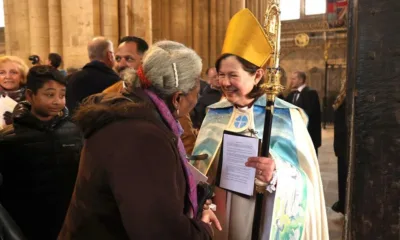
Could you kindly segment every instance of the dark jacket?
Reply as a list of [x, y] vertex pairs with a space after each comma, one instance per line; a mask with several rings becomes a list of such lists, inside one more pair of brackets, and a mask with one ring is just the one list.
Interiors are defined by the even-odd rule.
[[347, 153], [347, 134], [346, 113], [346, 102], [343, 102], [334, 112], [334, 151], [336, 156], [345, 158]]
[[206, 81], [202, 80], [200, 80], [200, 86], [199, 95], [202, 96], [204, 92], [205, 89], [210, 86]]
[[195, 107], [192, 112], [191, 116], [194, 128], [200, 128], [203, 121], [205, 117], [208, 105], [209, 106], [221, 100], [222, 94], [220, 91], [212, 88], [208, 84], [205, 88]]
[[67, 89], [67, 106], [70, 112], [71, 117], [79, 105], [85, 98], [91, 95], [95, 94], [100, 93], [104, 90], [120, 80], [120, 78], [110, 67], [106, 66], [103, 62], [97, 61], [92, 61], [84, 66], [83, 69], [67, 77], [68, 84]]
[[98, 240], [125, 239], [145, 240], [158, 239], [168, 240], [187, 239], [211, 239], [211, 230], [208, 225], [200, 221], [188, 218], [189, 204], [188, 189], [183, 168], [177, 147], [177, 138], [164, 123], [154, 106], [141, 89], [127, 97], [116, 93], [95, 95], [90, 97], [76, 114], [76, 120], [84, 132], [86, 140], [81, 154], [80, 167], [75, 189], [63, 228], [59, 236], [60, 240], [81, 240], [94, 239]]
[[287, 96], [286, 101], [290, 102], [304, 110], [308, 116], [309, 120], [308, 127], [308, 131], [310, 135], [313, 142], [315, 148], [319, 148], [321, 145], [321, 110], [320, 103], [317, 91], [307, 86], [301, 91], [299, 98], [296, 103], [293, 103], [294, 91]]
[[0, 188], [0, 202], [12, 217], [28, 239], [39, 239], [44, 240], [56, 239], [57, 235], [61, 228], [71, 197], [79, 163], [79, 155], [82, 143], [82, 139], [79, 131], [75, 125], [67, 120], [68, 112], [65, 107], [63, 115], [48, 122], [42, 122], [31, 114], [29, 102], [20, 102], [16, 107], [13, 114], [14, 118], [13, 125], [8, 126], [0, 132], [0, 171], [3, 176], [3, 184]]

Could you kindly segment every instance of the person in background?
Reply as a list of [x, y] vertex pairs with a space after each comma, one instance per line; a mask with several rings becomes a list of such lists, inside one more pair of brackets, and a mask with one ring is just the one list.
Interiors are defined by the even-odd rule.
[[60, 72], [51, 66], [33, 66], [29, 71], [27, 79], [26, 101], [19, 102], [13, 113], [13, 123], [0, 131], [0, 171], [3, 176], [3, 183], [0, 187], [0, 201], [20, 228], [27, 239], [36, 239], [51, 240], [56, 239], [61, 228], [71, 197], [78, 169], [80, 152], [82, 145], [82, 138], [79, 130], [73, 123], [68, 120], [68, 111], [65, 106], [66, 83]]
[[206, 72], [208, 81], [209, 84], [205, 87], [205, 88], [202, 95], [200, 97], [198, 102], [193, 111], [191, 116], [192, 118], [193, 126], [195, 129], [199, 129], [203, 121], [206, 114], [207, 108], [208, 106], [217, 102], [221, 100], [222, 94], [220, 90], [220, 85], [218, 79], [218, 75], [215, 67], [209, 67]]
[[[144, 54], [148, 49], [148, 45], [146, 41], [141, 38], [133, 36], [126, 36], [121, 39], [115, 55], [115, 59], [116, 63], [115, 67], [116, 71], [123, 80], [123, 74], [124, 70], [129, 69], [137, 69], [141, 63]], [[121, 80], [111, 86], [103, 91], [104, 93], [115, 92], [120, 92], [124, 88], [126, 83], [122, 80]]]
[[42, 61], [38, 55], [31, 55], [27, 58], [31, 61], [32, 66], [42, 65]]
[[64, 77], [68, 74], [67, 73], [66, 71], [61, 69], [60, 71], [59, 67], [60, 67], [62, 63], [62, 59], [61, 55], [60, 55], [56, 53], [51, 53], [48, 55], [47, 64], [47, 65], [52, 66], [61, 72]]
[[340, 213], [345, 214], [346, 192], [346, 187], [348, 170], [347, 153], [347, 132], [348, 130], [346, 120], [346, 82], [346, 78], [343, 78], [342, 85], [339, 94], [336, 99], [333, 105], [334, 113], [334, 152], [337, 157], [338, 165], [338, 196], [339, 200], [333, 204], [332, 209], [336, 212]]
[[142, 59], [145, 53], [149, 47], [147, 43], [144, 39], [134, 36], [126, 36], [120, 39], [118, 48], [115, 55], [116, 65], [116, 69], [118, 73], [122, 73], [127, 68], [137, 69], [140, 65], [142, 63]]
[[69, 67], [66, 69], [67, 75], [67, 76], [72, 75], [72, 74], [77, 72], [81, 70], [80, 68], [73, 67]]
[[194, 51], [179, 43], [170, 41], [161, 41], [152, 45], [143, 58], [143, 65], [136, 70], [129, 70], [123, 75], [132, 82], [124, 93], [97, 94], [87, 99], [75, 116], [77, 122], [85, 136], [85, 143], [81, 156], [81, 163], [75, 189], [59, 240], [108, 239], [161, 239], [165, 240], [188, 239], [212, 239], [212, 222], [220, 230], [220, 224], [211, 210], [198, 211], [196, 186], [190, 170], [183, 145], [180, 139], [181, 129], [177, 120], [181, 116], [186, 115], [194, 106], [197, 100], [201, 67], [201, 59]]
[[[17, 57], [13, 56], [2, 56], [0, 59], [0, 101], [4, 101], [6, 96], [17, 102], [24, 100], [25, 96], [25, 90], [26, 78], [28, 71], [28, 67], [23, 60]], [[0, 121], [0, 129], [6, 125], [12, 124], [12, 110], [8, 111], [5, 111], [1, 117], [4, 121]]]
[[317, 91], [307, 86], [306, 81], [306, 74], [300, 71], [296, 71], [292, 73], [290, 80], [292, 88], [292, 92], [287, 96], [286, 101], [287, 101], [303, 109], [306, 113], [308, 117], [309, 121], [308, 126], [308, 130], [312, 140], [317, 155], [318, 157], [318, 149], [321, 145], [321, 111], [319, 97]]
[[[116, 64], [115, 69], [122, 79], [124, 79], [123, 75], [124, 71], [128, 69], [132, 69], [136, 70], [140, 65], [142, 61], [143, 56], [148, 49], [148, 45], [145, 40], [141, 38], [133, 36], [126, 36], [121, 39], [116, 54]], [[196, 139], [196, 135], [194, 130], [192, 126], [192, 122], [188, 113], [188, 115], [180, 117], [179, 121], [183, 128], [185, 132], [180, 136], [183, 142], [187, 153], [191, 153], [193, 149], [194, 143]], [[105, 93], [110, 93], [112, 92], [117, 93], [123, 91], [123, 89], [127, 87], [127, 81], [122, 80], [108, 88], [103, 91]]]
[[120, 76], [113, 70], [115, 59], [113, 45], [111, 41], [103, 37], [97, 37], [88, 42], [88, 54], [90, 62], [83, 67], [83, 69], [73, 74], [68, 77], [67, 98], [67, 106], [72, 116], [73, 114], [83, 100], [87, 97], [93, 94], [100, 93], [120, 80]]

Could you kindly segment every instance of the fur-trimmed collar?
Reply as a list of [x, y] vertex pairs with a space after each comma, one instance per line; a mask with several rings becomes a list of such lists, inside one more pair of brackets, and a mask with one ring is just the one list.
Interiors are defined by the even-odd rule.
[[136, 91], [133, 93], [125, 94], [117, 93], [112, 93], [104, 94], [104, 93], [93, 95], [86, 99], [75, 114], [73, 118], [83, 133], [85, 138], [89, 138], [93, 134], [107, 125], [117, 121], [132, 119], [140, 119], [148, 121], [161, 120], [159, 115], [154, 106], [143, 91]]

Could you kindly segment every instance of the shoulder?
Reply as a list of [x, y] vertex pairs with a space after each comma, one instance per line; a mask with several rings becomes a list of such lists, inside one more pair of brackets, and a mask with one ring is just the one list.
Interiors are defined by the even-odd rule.
[[7, 126], [0, 130], [0, 141], [1, 141], [5, 138], [7, 137], [15, 134], [15, 130], [13, 125], [7, 125]]
[[147, 154], [156, 155], [163, 154], [164, 159], [173, 156], [173, 147], [172, 143], [177, 141], [176, 137], [172, 133], [165, 130], [155, 123], [141, 119], [126, 119], [109, 124], [96, 132], [85, 140], [86, 144], [86, 151], [101, 158], [105, 156], [115, 156], [112, 158], [119, 158], [116, 156], [123, 156], [127, 158], [126, 156], [137, 157]]
[[82, 69], [68, 76], [67, 77], [68, 82], [68, 86], [80, 84], [83, 83], [79, 80], [84, 79], [87, 77], [88, 73], [87, 69]]
[[314, 89], [308, 86], [306, 86], [303, 90], [303, 91], [308, 93], [317, 94], [317, 91]]

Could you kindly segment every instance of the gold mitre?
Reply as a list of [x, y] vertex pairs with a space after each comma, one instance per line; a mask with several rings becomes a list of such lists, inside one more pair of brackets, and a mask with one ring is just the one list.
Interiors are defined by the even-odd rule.
[[245, 8], [236, 13], [230, 20], [226, 33], [222, 50], [222, 54], [234, 54], [262, 68], [268, 61], [271, 58], [272, 48], [265, 33], [263, 28], [249, 9]]

